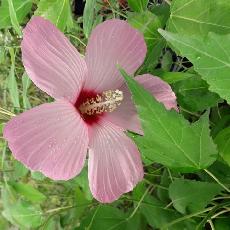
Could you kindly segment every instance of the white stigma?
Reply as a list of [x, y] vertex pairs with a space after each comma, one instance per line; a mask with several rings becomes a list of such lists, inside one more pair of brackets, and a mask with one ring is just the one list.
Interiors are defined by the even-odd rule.
[[123, 92], [119, 90], [107, 90], [109, 91], [104, 91], [100, 96], [99, 94], [92, 98], [88, 99], [83, 103], [80, 105], [79, 109], [82, 114], [92, 115], [104, 113], [102, 112], [111, 112], [115, 110], [121, 103], [123, 99]]

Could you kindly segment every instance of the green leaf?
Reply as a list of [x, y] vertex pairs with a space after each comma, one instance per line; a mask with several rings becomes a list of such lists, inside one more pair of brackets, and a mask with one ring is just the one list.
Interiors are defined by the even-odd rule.
[[146, 10], [147, 9], [148, 1], [149, 0], [128, 0], [128, 4], [130, 8], [134, 11], [138, 12], [142, 12]]
[[41, 16], [49, 20], [54, 24], [62, 31], [64, 31], [66, 27], [69, 29], [72, 27], [73, 27], [73, 22], [71, 12], [70, 4], [69, 0], [40, 0], [38, 6], [37, 10], [35, 11], [35, 15]]
[[159, 17], [148, 11], [144, 11], [146, 12], [138, 13], [133, 13], [129, 14], [128, 19], [129, 24], [133, 27], [137, 29], [143, 34], [147, 47], [147, 53], [144, 64], [142, 66], [139, 71], [140, 72], [148, 72], [153, 69], [157, 65], [159, 57], [163, 48], [165, 44], [158, 32], [158, 28], [162, 28], [163, 26], [161, 22]]
[[[226, 127], [230, 126], [230, 107], [228, 113], [226, 114], [221, 114], [219, 108], [217, 108], [217, 111], [216, 109], [215, 114], [212, 114], [212, 120], [214, 120], [214, 122], [215, 122], [211, 132], [212, 137], [215, 137], [220, 131]], [[212, 113], [214, 110], [215, 109], [212, 109]], [[215, 119], [219, 118], [218, 119], [218, 120]]]
[[170, 19], [168, 23], [168, 30], [172, 32], [177, 32], [181, 34], [191, 35], [198, 34], [204, 35], [211, 31], [217, 33], [221, 33], [226, 34], [230, 32], [230, 6], [229, 1], [223, 0], [173, 0], [171, 6], [171, 12]]
[[41, 181], [45, 179], [46, 178], [41, 172], [35, 171], [31, 171], [31, 176], [33, 179]]
[[76, 198], [78, 207], [74, 208], [76, 209], [74, 214], [74, 218], [80, 218], [84, 212], [88, 207], [87, 204], [89, 204], [92, 202], [88, 200], [90, 199], [87, 199], [87, 194], [83, 193], [85, 192], [81, 190], [80, 187], [77, 187], [75, 192], [76, 194]]
[[1, 123], [0, 126], [0, 135], [2, 135], [3, 131], [3, 126], [4, 128], [3, 123]]
[[161, 21], [162, 25], [166, 25], [167, 22], [170, 16], [170, 7], [168, 3], [164, 2], [160, 3], [162, 4], [152, 4], [150, 10], [152, 13], [159, 17], [160, 21]]
[[218, 35], [210, 32], [206, 38], [199, 36], [189, 36], [180, 34], [176, 34], [172, 33], [159, 29], [159, 31], [165, 39], [173, 45], [181, 54], [189, 59], [193, 63], [195, 71], [197, 71], [201, 76], [210, 86], [209, 90], [218, 93], [221, 97], [225, 99], [230, 103], [230, 79], [229, 75], [230, 69], [230, 62], [229, 58], [230, 54], [230, 34], [226, 35]]
[[229, 166], [230, 166], [230, 127], [227, 127], [219, 132], [214, 140], [217, 145], [219, 152], [222, 157]]
[[165, 81], [170, 84], [175, 83], [179, 81], [188, 79], [195, 76], [193, 75], [195, 74], [193, 74], [186, 72], [168, 72], [164, 71], [161, 69], [154, 69], [156, 70], [151, 71], [152, 74], [161, 78]]
[[141, 202], [140, 209], [141, 213], [144, 215], [149, 225], [150, 225], [154, 228], [166, 229], [173, 230], [179, 230], [183, 229], [190, 230], [194, 230], [195, 224], [194, 220], [192, 220], [180, 221], [179, 223], [175, 224], [171, 227], [164, 228], [164, 226], [168, 224], [181, 217], [181, 215], [174, 210], [165, 208], [166, 204], [160, 201], [155, 198], [150, 196], [146, 196], [146, 197], [142, 203]]
[[88, 38], [90, 34], [93, 27], [95, 12], [96, 0], [87, 0], [85, 6], [83, 16], [83, 30], [86, 37], [87, 38]]
[[[160, 200], [164, 202], [168, 202], [169, 201], [169, 197], [168, 190], [169, 185], [171, 182], [170, 176], [167, 169], [164, 169], [164, 170], [161, 176], [160, 183], [160, 184], [162, 187], [158, 187], [157, 190], [157, 195]], [[166, 189], [162, 188], [163, 187], [167, 188]]]
[[[230, 167], [223, 161], [221, 161], [217, 160], [214, 164], [209, 167], [208, 170], [217, 178], [223, 183], [226, 184], [230, 184]], [[201, 179], [208, 182], [213, 182], [213, 178], [209, 176], [206, 172], [202, 171], [201, 170], [198, 174]]]
[[11, 66], [9, 76], [8, 83], [8, 87], [12, 103], [14, 104], [12, 105], [18, 109], [20, 108], [19, 97], [19, 93], [16, 79], [15, 72], [15, 54], [13, 48], [10, 48], [9, 50], [11, 58]]
[[5, 218], [3, 218], [3, 217], [0, 213], [0, 226], [2, 230], [9, 230], [10, 229], [9, 224]]
[[209, 91], [208, 88], [208, 84], [198, 76], [197, 75], [193, 75], [193, 77], [188, 78], [182, 81], [179, 81], [174, 84], [173, 83], [173, 88], [176, 94], [179, 105], [183, 107], [185, 109], [193, 112], [202, 111], [210, 107], [217, 105], [218, 101], [220, 100], [219, 96], [215, 93]]
[[217, 219], [216, 217], [214, 224], [215, 230], [230, 230], [230, 220], [227, 216], [226, 218], [221, 219]]
[[8, 0], [9, 12], [10, 17], [12, 25], [15, 30], [18, 34], [19, 35], [21, 36], [22, 34], [21, 28], [18, 21], [14, 5], [12, 0]]
[[16, 160], [14, 162], [14, 173], [13, 171], [14, 175], [14, 178], [17, 179], [18, 179], [25, 176], [29, 171], [23, 164]]
[[23, 229], [24, 228], [28, 229], [35, 228], [41, 225], [43, 221], [42, 213], [40, 207], [25, 201], [21, 200], [17, 200], [12, 196], [11, 191], [9, 186], [8, 185], [8, 189], [2, 189], [2, 195], [3, 205], [4, 209], [2, 213], [5, 218], [13, 224]]
[[74, 179], [70, 180], [70, 184], [73, 185], [78, 184], [76, 185], [80, 186], [84, 193], [87, 200], [92, 200], [92, 195], [89, 187], [88, 176], [87, 168], [83, 168], [83, 169], [80, 174], [76, 177]]
[[[18, 0], [13, 2], [14, 9], [18, 23], [22, 23], [24, 20], [25, 16], [29, 13], [32, 6], [32, 1], [30, 0]], [[0, 29], [7, 28], [12, 26], [10, 14], [8, 0], [3, 0], [1, 1], [0, 12], [0, 16], [1, 14], [0, 21]], [[11, 1], [12, 3], [12, 0]], [[11, 6], [12, 8], [12, 5]]]
[[171, 199], [176, 210], [177, 210], [183, 214], [188, 213], [192, 213], [200, 211], [204, 209], [211, 201], [214, 197], [220, 193], [222, 189], [218, 184], [205, 182], [196, 181], [188, 180], [178, 179], [169, 185], [169, 195]]
[[22, 86], [23, 90], [22, 88], [23, 105], [25, 109], [27, 109], [31, 108], [31, 105], [27, 96], [27, 92], [29, 87], [31, 83], [31, 81], [27, 74], [26, 73], [25, 71], [22, 76]]
[[139, 230], [140, 228], [139, 215], [134, 215], [131, 219], [127, 218], [127, 215], [120, 210], [114, 207], [106, 205], [102, 206], [99, 206], [89, 214], [87, 215], [86, 219], [82, 221], [79, 229], [84, 230], [82, 229], [99, 230], [106, 230], [110, 229], [117, 230]]
[[173, 61], [172, 58], [172, 53], [170, 51], [166, 51], [162, 58], [161, 62], [161, 66], [162, 70], [166, 71], [170, 71]]
[[28, 184], [18, 183], [20, 182], [15, 183], [11, 182], [11, 185], [17, 193], [18, 194], [20, 194], [29, 201], [36, 203], [41, 203], [46, 200], [46, 196], [42, 193], [33, 187], [32, 185]]
[[136, 81], [131, 78], [123, 71], [121, 72], [125, 79], [132, 94], [142, 125], [144, 133], [144, 136], [135, 135], [133, 138], [144, 157], [153, 162], [155, 161], [164, 165], [182, 172], [191, 172], [206, 168], [216, 160], [217, 156], [216, 146], [214, 144], [209, 134], [208, 114], [207, 113], [195, 123], [191, 124], [186, 120], [180, 114], [173, 110], [169, 111], [160, 103], [156, 101], [149, 92], [145, 91]]

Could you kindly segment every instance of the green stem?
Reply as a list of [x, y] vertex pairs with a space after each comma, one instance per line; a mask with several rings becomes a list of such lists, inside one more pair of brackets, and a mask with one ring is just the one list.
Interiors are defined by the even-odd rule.
[[169, 0], [165, 0], [165, 2], [169, 5], [171, 5], [171, 2]]
[[145, 197], [148, 193], [148, 192], [152, 192], [153, 188], [152, 186], [149, 186], [146, 190], [144, 194], [142, 196], [134, 210], [127, 219], [128, 220], [132, 218], [136, 213], [139, 208]]
[[223, 183], [219, 181], [219, 179], [208, 170], [206, 169], [203, 170], [211, 177], [223, 188], [229, 193], [230, 193], [230, 191]]
[[230, 203], [230, 202], [226, 202], [219, 204], [213, 207], [202, 221], [196, 226], [196, 230], [200, 230], [204, 228], [203, 227], [208, 220], [210, 220], [214, 213], [218, 210], [226, 206], [227, 204], [227, 207]]
[[79, 38], [71, 34], [68, 34], [69, 36], [75, 39], [81, 43], [85, 48], [86, 46], [86, 44]]
[[215, 230], [215, 228], [212, 221], [210, 219], [208, 222], [210, 226], [211, 230]]
[[195, 216], [199, 216], [198, 215], [209, 211], [212, 210], [212, 207], [208, 208], [207, 208], [201, 211], [187, 215], [177, 219], [167, 224], [162, 227], [162, 230], [165, 229], [165, 230], [169, 228], [171, 226], [176, 224], [180, 222], [191, 218]]

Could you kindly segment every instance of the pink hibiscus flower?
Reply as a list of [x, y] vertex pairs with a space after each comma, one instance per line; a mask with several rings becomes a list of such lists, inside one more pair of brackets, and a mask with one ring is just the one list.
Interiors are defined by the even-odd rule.
[[[55, 102], [43, 104], [12, 118], [6, 125], [4, 129], [4, 135], [15, 158], [32, 170], [40, 171], [48, 177], [57, 180], [68, 180], [79, 174], [83, 167], [88, 149], [88, 175], [91, 192], [96, 199], [102, 202], [111, 202], [117, 199], [123, 194], [131, 190], [143, 177], [143, 168], [139, 152], [133, 141], [125, 135], [124, 130], [130, 130], [142, 134], [141, 126], [134, 106], [131, 100], [131, 96], [116, 66], [118, 64], [126, 70], [128, 74], [133, 74], [142, 63], [146, 54], [146, 46], [142, 35], [125, 21], [115, 19], [107, 21], [97, 26], [91, 34], [84, 59], [64, 35], [50, 22], [40, 17], [33, 17], [26, 27], [23, 32], [22, 51], [22, 58], [26, 71], [33, 82], [42, 90], [54, 98]], [[147, 74], [134, 78], [155, 96], [159, 101], [164, 103], [167, 109], [176, 108], [175, 96], [169, 85], [158, 78]]]

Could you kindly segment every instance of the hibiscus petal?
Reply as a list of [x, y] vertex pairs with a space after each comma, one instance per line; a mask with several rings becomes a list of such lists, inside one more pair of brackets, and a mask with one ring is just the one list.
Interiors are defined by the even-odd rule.
[[[137, 112], [132, 100], [130, 91], [129, 90], [125, 83], [120, 89], [123, 92], [124, 98], [120, 106], [116, 110], [111, 113], [108, 113], [104, 115], [106, 119], [120, 127], [124, 128], [125, 130], [129, 130], [139, 134], [143, 136], [143, 132], [141, 126], [140, 120], [137, 114]], [[170, 86], [165, 82], [159, 78], [148, 74], [143, 74], [145, 75], [140, 75], [134, 78], [134, 79], [153, 95], [158, 101], [163, 103], [167, 109], [172, 109], [178, 110], [177, 106], [176, 97]]]
[[164, 105], [168, 110], [173, 109], [178, 110], [177, 106], [176, 97], [169, 84], [162, 80], [158, 77], [154, 76], [150, 74], [143, 74], [145, 75], [140, 75], [134, 78], [140, 84], [153, 95], [156, 99], [158, 101], [164, 104]]
[[88, 45], [86, 51], [86, 61], [89, 73], [87, 77], [85, 86], [87, 89], [94, 90], [97, 92], [99, 92], [110, 89], [115, 89], [120, 88], [124, 81], [120, 74], [118, 69], [117, 64], [124, 68], [128, 74], [133, 74], [143, 62], [146, 54], [146, 47], [144, 39], [142, 35], [136, 30], [130, 26], [127, 22], [121, 20], [115, 19], [104, 21], [93, 30], [91, 35], [89, 39]]
[[77, 51], [71, 44], [67, 38], [50, 22], [40, 17], [33, 17], [23, 31], [23, 40], [21, 45], [22, 49], [22, 57], [24, 66], [29, 76], [36, 85], [51, 96], [57, 99], [64, 98], [72, 102], [75, 102], [83, 83], [87, 70], [86, 64], [84, 60]]
[[84, 165], [84, 162], [86, 157], [88, 142], [88, 131], [86, 126], [74, 107], [70, 103], [64, 102], [54, 102], [38, 106], [15, 117], [7, 123], [4, 129], [4, 138], [8, 140], [9, 147], [11, 150], [15, 158], [20, 161], [32, 170], [40, 171], [49, 177], [55, 180], [67, 180], [73, 177], [79, 173]]
[[89, 158], [88, 166], [89, 172], [89, 182], [91, 191], [94, 197], [101, 202], [106, 203], [111, 202], [117, 199], [124, 193], [131, 191], [134, 187], [143, 177], [143, 168], [141, 160], [140, 155], [137, 148], [133, 142], [124, 134], [122, 129], [105, 120], [101, 120], [98, 124], [93, 127], [92, 137], [90, 141]]

